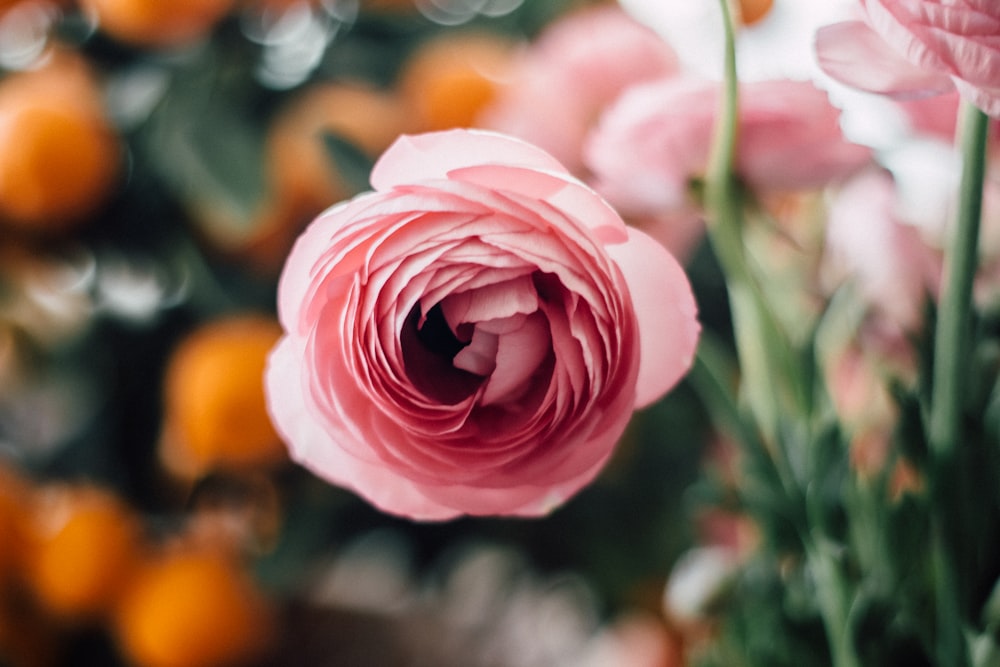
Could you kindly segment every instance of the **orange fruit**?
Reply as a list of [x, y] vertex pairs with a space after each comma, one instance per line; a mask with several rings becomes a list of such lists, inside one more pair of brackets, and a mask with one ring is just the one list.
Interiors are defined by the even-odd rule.
[[236, 0], [78, 0], [81, 8], [95, 17], [101, 30], [116, 40], [137, 46], [156, 48], [178, 46], [204, 38], [233, 8]]
[[57, 616], [79, 618], [96, 616], [110, 609], [116, 597], [138, 561], [142, 545], [142, 528], [140, 520], [125, 503], [111, 493], [96, 487], [61, 485], [40, 489], [30, 525], [29, 550], [25, 569], [28, 585], [42, 607]]
[[267, 601], [237, 560], [223, 551], [200, 548], [181, 548], [165, 554], [142, 567], [124, 595], [114, 615], [113, 630], [123, 653], [136, 667], [219, 667], [248, 661], [264, 651], [271, 636], [271, 617]]
[[510, 63], [513, 45], [508, 39], [490, 33], [468, 31], [464, 32], [450, 32], [424, 42], [409, 58], [400, 72], [398, 84], [401, 95], [413, 110], [421, 130], [430, 131], [475, 126], [478, 113], [495, 98], [498, 84], [503, 78]]
[[118, 135], [102, 109], [97, 85], [80, 60], [70, 56], [58, 56], [45, 68], [12, 75], [0, 81], [0, 222], [16, 228], [38, 232], [62, 231], [82, 222], [108, 198], [119, 176], [122, 154]]
[[738, 0], [738, 20], [744, 25], [751, 25], [760, 21], [769, 13], [773, 6], [774, 0]]
[[31, 489], [28, 483], [13, 467], [0, 463], [0, 597], [3, 597], [2, 588], [18, 572], [23, 559], [26, 519]]
[[281, 328], [274, 319], [256, 314], [231, 315], [202, 325], [179, 344], [169, 361], [165, 382], [165, 416], [164, 436], [161, 442], [161, 457], [169, 470], [184, 477], [194, 477], [215, 469], [269, 464], [285, 460], [286, 451], [272, 425], [266, 408], [263, 384], [263, 376], [268, 354], [281, 335]]

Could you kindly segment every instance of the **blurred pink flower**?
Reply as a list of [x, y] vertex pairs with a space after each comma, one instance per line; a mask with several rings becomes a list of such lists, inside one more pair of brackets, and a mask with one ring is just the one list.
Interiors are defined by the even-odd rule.
[[[909, 123], [911, 134], [917, 136], [928, 135], [954, 143], [957, 135], [960, 96], [956, 90], [952, 92], [930, 97], [907, 100], [900, 100], [897, 104], [903, 111]], [[993, 120], [989, 138], [990, 142], [989, 149], [992, 153], [1000, 151], [1000, 120]]]
[[1000, 4], [994, 0], [860, 0], [865, 12], [865, 21], [847, 21], [823, 27], [816, 34], [816, 49], [820, 67], [834, 79], [859, 89], [906, 99], [941, 94], [957, 89], [961, 95], [992, 116], [1000, 116]]
[[632, 84], [671, 75], [678, 70], [677, 58], [670, 46], [649, 29], [633, 20], [615, 5], [604, 5], [574, 12], [552, 23], [522, 55], [508, 84], [499, 90], [497, 101], [483, 112], [480, 123], [485, 127], [517, 136], [535, 144], [552, 154], [574, 173], [578, 173], [581, 166], [580, 152], [585, 136], [603, 108], [613, 101], [622, 90]]
[[635, 409], [659, 398], [682, 377], [691, 363], [699, 332], [693, 295], [683, 269], [657, 242], [631, 228], [594, 192], [568, 174], [555, 159], [530, 144], [491, 132], [456, 130], [401, 138], [380, 158], [371, 175], [374, 190], [326, 211], [300, 237], [288, 259], [279, 285], [278, 310], [286, 334], [273, 351], [266, 377], [270, 409], [295, 458], [331, 482], [354, 490], [385, 511], [420, 519], [445, 519], [464, 514], [542, 515], [590, 482], [606, 461]]
[[847, 281], [853, 284], [863, 304], [885, 322], [903, 332], [915, 332], [921, 327], [925, 301], [934, 291], [940, 275], [939, 255], [924, 241], [919, 228], [900, 220], [896, 211], [898, 194], [892, 176], [886, 172], [872, 169], [860, 174], [846, 183], [834, 196], [830, 206], [826, 231], [823, 272], [830, 291]]
[[[928, 98], [900, 101], [899, 106], [906, 114], [910, 127], [907, 142], [882, 155], [881, 159], [893, 173], [895, 180], [896, 215], [903, 222], [920, 230], [921, 238], [928, 251], [941, 254], [952, 220], [958, 192], [961, 158], [955, 144], [960, 96], [954, 91], [943, 95]], [[975, 288], [976, 302], [983, 307], [993, 307], [1000, 299], [1000, 120], [993, 120], [987, 150], [987, 170], [984, 187], [979, 249], [980, 261]], [[933, 285], [935, 294], [938, 286], [935, 281]]]
[[[698, 210], [698, 202], [692, 198], [692, 184], [704, 177], [714, 136], [716, 115], [721, 87], [718, 82], [675, 78], [631, 87], [606, 113], [585, 147], [585, 158], [594, 175], [595, 188], [626, 215], [647, 215]], [[825, 93], [806, 81], [781, 80], [745, 83], [741, 88], [737, 168], [740, 176], [749, 186], [765, 191], [785, 191], [820, 187], [851, 174], [870, 161], [870, 149], [845, 141], [839, 125], [839, 110], [831, 105]]]

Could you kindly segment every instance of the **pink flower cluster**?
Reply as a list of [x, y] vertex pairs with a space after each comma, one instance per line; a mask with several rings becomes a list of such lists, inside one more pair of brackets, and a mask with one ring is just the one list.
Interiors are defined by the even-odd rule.
[[[716, 127], [722, 83], [685, 69], [668, 43], [612, 5], [570, 14], [549, 28], [523, 54], [517, 73], [483, 116], [491, 131], [459, 130], [401, 138], [381, 157], [372, 174], [373, 191], [329, 209], [306, 230], [288, 258], [279, 289], [279, 314], [286, 333], [271, 356], [266, 382], [273, 419], [297, 460], [334, 483], [355, 491], [386, 512], [439, 521], [465, 514], [542, 515], [569, 498], [600, 472], [635, 409], [657, 400], [686, 373], [700, 332], [690, 285], [670, 250], [683, 258], [702, 233], [701, 191]], [[736, 167], [750, 207], [778, 207], [768, 218], [780, 223], [789, 206], [828, 220], [823, 271], [834, 288], [849, 280], [897, 338], [919, 326], [922, 297], [933, 290], [939, 266], [927, 232], [900, 218], [890, 173], [877, 168], [871, 151], [844, 138], [840, 110], [809, 80], [769, 79], [741, 83]], [[835, 24], [819, 31], [819, 60], [828, 73], [869, 90], [905, 97], [957, 90], [993, 114], [1000, 110], [1000, 10], [994, 0], [861, 0], [866, 21]], [[936, 110], [914, 117], [914, 127], [953, 127], [953, 107], [947, 120]], [[774, 29], [769, 16], [743, 32]]]
[[[703, 179], [713, 139], [722, 84], [682, 66], [670, 45], [618, 8], [609, 6], [574, 13], [550, 27], [523, 56], [524, 68], [500, 93], [498, 103], [483, 116], [488, 127], [519, 136], [549, 149], [603, 195], [630, 221], [659, 239], [679, 257], [687, 256], [703, 235], [703, 211], [696, 188]], [[845, 139], [840, 127], [840, 112], [820, 89], [805, 80], [775, 79], [749, 82], [742, 87], [738, 163], [741, 179], [762, 193], [818, 188], [844, 178], [871, 161], [870, 151]], [[658, 29], [689, 15], [652, 2], [637, 0], [628, 4]], [[742, 38], [769, 35], [781, 29], [767, 16], [761, 24], [744, 30]], [[688, 27], [694, 39], [707, 27], [702, 22]], [[672, 25], [670, 34], [685, 30], [683, 25]], [[762, 45], [754, 42], [755, 54], [762, 51]]]

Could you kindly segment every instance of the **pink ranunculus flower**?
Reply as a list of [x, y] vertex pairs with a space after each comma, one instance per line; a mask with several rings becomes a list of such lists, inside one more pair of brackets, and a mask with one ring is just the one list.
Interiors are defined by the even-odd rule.
[[480, 119], [481, 126], [519, 137], [544, 149], [558, 159], [572, 172], [580, 174], [582, 146], [586, 135], [604, 108], [614, 100], [620, 92], [630, 85], [675, 74], [679, 69], [678, 59], [672, 48], [650, 29], [634, 20], [614, 4], [574, 11], [554, 22], [521, 54], [508, 81], [499, 89], [496, 100], [482, 112]]
[[945, 93], [957, 89], [960, 94], [991, 116], [1000, 117], [1000, 3], [995, 0], [861, 0], [865, 20], [840, 22], [823, 27], [816, 33], [815, 44], [820, 67], [835, 80], [865, 91], [889, 95], [902, 99], [922, 97]]
[[862, 303], [887, 328], [911, 334], [919, 331], [922, 326], [926, 299], [932, 294], [940, 277], [940, 262], [937, 254], [927, 243], [919, 227], [900, 219], [897, 211], [899, 194], [892, 176], [883, 170], [873, 168], [860, 173], [848, 181], [832, 196], [826, 228], [825, 250], [821, 269], [828, 291], [833, 292], [846, 282], [852, 284]]
[[[594, 175], [594, 187], [625, 215], [653, 215], [667, 211], [689, 211], [698, 204], [690, 199], [691, 183], [705, 177], [714, 135], [721, 84], [715, 81], [674, 78], [632, 87], [606, 112], [586, 145], [585, 158]], [[743, 83], [740, 92], [740, 109], [736, 165], [740, 178], [751, 187], [763, 191], [786, 191], [817, 188], [846, 177], [871, 161], [870, 149], [846, 141], [839, 125], [840, 111], [830, 103], [826, 94], [807, 81], [779, 80]]]
[[592, 480], [610, 455], [634, 409], [658, 399], [686, 373], [699, 335], [695, 301], [683, 269], [657, 242], [625, 225], [613, 209], [545, 152], [520, 140], [486, 131], [454, 130], [400, 138], [379, 160], [370, 176], [374, 190], [327, 210], [307, 228], [290, 253], [279, 284], [278, 313], [286, 333], [272, 353], [265, 379], [271, 415], [297, 460], [331, 482], [352, 489], [386, 512], [427, 520], [443, 520], [463, 514], [541, 516]]

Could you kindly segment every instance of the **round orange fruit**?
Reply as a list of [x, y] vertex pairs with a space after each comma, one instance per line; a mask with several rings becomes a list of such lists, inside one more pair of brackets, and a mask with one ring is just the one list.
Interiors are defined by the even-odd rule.
[[27, 509], [31, 495], [31, 485], [11, 466], [0, 462], [0, 596], [4, 595], [2, 589], [19, 571], [22, 563], [25, 546], [25, 529], [27, 521]]
[[399, 77], [398, 85], [401, 95], [413, 110], [421, 130], [431, 131], [462, 127], [473, 127], [481, 110], [492, 101], [510, 63], [513, 45], [508, 39], [491, 33], [467, 31], [445, 34], [427, 41], [416, 50], [404, 65]]
[[78, 0], [81, 7], [96, 19], [99, 29], [116, 40], [137, 46], [157, 48], [179, 46], [195, 41], [207, 35], [219, 21], [233, 9], [236, 0]]
[[110, 609], [137, 562], [142, 548], [142, 529], [140, 520], [124, 502], [106, 490], [88, 486], [57, 485], [39, 489], [30, 524], [29, 551], [26, 566], [26, 578], [32, 591], [43, 608], [58, 616], [79, 618], [99, 615]]
[[116, 611], [113, 627], [122, 651], [137, 667], [218, 667], [235, 664], [251, 659], [265, 649], [271, 635], [271, 616], [267, 601], [237, 560], [226, 552], [200, 548], [176, 549], [146, 564], [133, 580]]
[[258, 314], [232, 315], [204, 324], [179, 343], [169, 361], [165, 381], [164, 431], [160, 446], [161, 457], [170, 470], [185, 477], [195, 477], [215, 469], [271, 464], [285, 460], [286, 451], [271, 423], [266, 406], [263, 385], [263, 376], [268, 354], [281, 335], [280, 326], [273, 318]]
[[72, 57], [59, 57], [46, 67], [9, 76], [0, 82], [0, 223], [19, 229], [39, 233], [63, 231], [87, 219], [110, 195], [120, 174], [122, 150], [116, 130], [104, 113], [96, 84], [82, 64]]

